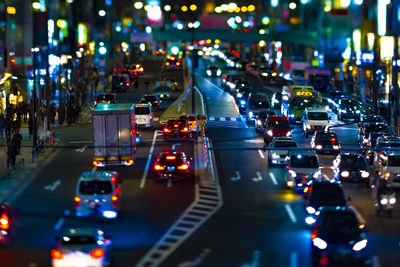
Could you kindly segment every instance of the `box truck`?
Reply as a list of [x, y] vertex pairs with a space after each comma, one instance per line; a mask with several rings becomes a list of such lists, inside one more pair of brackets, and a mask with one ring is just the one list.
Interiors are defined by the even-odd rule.
[[116, 165], [125, 165], [130, 166], [134, 164], [136, 147], [136, 130], [135, 123], [134, 104], [98, 104], [92, 111], [92, 118], [94, 133], [94, 150], [93, 165], [97, 166]]

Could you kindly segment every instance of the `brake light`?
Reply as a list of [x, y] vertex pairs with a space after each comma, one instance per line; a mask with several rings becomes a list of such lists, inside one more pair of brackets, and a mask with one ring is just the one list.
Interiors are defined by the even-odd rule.
[[9, 229], [9, 219], [8, 217], [4, 212], [0, 218], [0, 229], [5, 230]]
[[95, 166], [99, 164], [99, 162], [97, 161], [93, 161], [93, 165]]
[[63, 253], [60, 251], [56, 249], [52, 249], [51, 252], [51, 258], [56, 259], [62, 259], [63, 257]]
[[186, 128], [182, 129], [183, 132], [188, 132], [189, 131], [188, 127], [184, 127]]
[[179, 170], [187, 170], [189, 167], [189, 165], [185, 163], [177, 167]]
[[74, 199], [75, 202], [80, 202], [81, 200], [81, 198], [77, 196], [75, 196]]
[[174, 126], [176, 129], [179, 125], [178, 124], [174, 124]]
[[148, 116], [150, 117], [150, 121], [153, 121], [153, 115]]
[[158, 164], [156, 164], [155, 163], [154, 168], [156, 171], [163, 170], [165, 169], [165, 167]]
[[111, 200], [115, 202], [116, 201], [118, 200], [118, 196], [114, 195], [112, 197], [111, 195]]
[[313, 230], [312, 234], [311, 235], [311, 239], [315, 239], [317, 236], [318, 230]]
[[120, 189], [118, 186], [116, 189], [115, 187], [114, 193], [115, 195], [119, 194], [120, 190]]
[[335, 143], [336, 139], [335, 138], [331, 138], [331, 143]]
[[92, 258], [97, 259], [101, 258], [105, 255], [105, 251], [104, 250], [100, 248], [98, 248], [94, 249], [91, 253], [91, 256]]
[[176, 158], [176, 156], [167, 156], [166, 159], [171, 160], [175, 160]]
[[141, 72], [144, 70], [142, 66], [140, 69]]
[[163, 130], [165, 133], [170, 132], [172, 131], [167, 128], [164, 128]]
[[135, 162], [132, 160], [133, 159], [127, 161], [128, 164], [133, 164]]

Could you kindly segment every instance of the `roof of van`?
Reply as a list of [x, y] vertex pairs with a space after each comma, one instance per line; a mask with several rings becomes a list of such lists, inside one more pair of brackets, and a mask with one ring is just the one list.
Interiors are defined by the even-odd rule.
[[93, 108], [92, 112], [96, 112], [113, 111], [128, 111], [133, 109], [134, 108], [134, 104], [130, 103], [125, 103], [121, 104], [99, 104], [95, 107]]
[[117, 175], [117, 172], [113, 171], [103, 171], [101, 172], [83, 172], [80, 177], [80, 180], [90, 181], [91, 180], [104, 180], [108, 181], [109, 180], [116, 175]]

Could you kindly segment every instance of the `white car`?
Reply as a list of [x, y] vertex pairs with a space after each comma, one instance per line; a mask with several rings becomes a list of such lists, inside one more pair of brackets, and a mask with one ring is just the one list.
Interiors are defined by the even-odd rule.
[[326, 129], [326, 126], [329, 126], [330, 122], [330, 118], [327, 111], [323, 108], [306, 108], [304, 112], [303, 123], [303, 129], [306, 139], [310, 134], [314, 134], [314, 132], [320, 129], [322, 130]]
[[269, 145], [268, 157], [268, 161], [270, 165], [285, 165], [288, 163], [288, 159], [289, 149], [292, 148], [296, 148], [297, 146], [296, 142], [291, 138], [285, 137], [275, 137]]
[[64, 231], [61, 237], [57, 240], [56, 245], [51, 251], [52, 265], [54, 267], [82, 267], [84, 266], [97, 267], [111, 266], [111, 240], [105, 237], [103, 231], [99, 229], [89, 228], [71, 228]]
[[100, 172], [83, 172], [78, 180], [76, 187], [76, 194], [74, 198], [76, 216], [99, 216], [108, 219], [113, 219], [118, 216], [120, 188], [119, 185], [119, 176], [117, 172], [107, 171]]
[[289, 153], [289, 159], [287, 167], [286, 184], [287, 188], [303, 191], [307, 187], [308, 187], [310, 182], [314, 179], [320, 178], [321, 174], [319, 167], [319, 161], [316, 152], [312, 150], [294, 150]]
[[137, 126], [142, 127], [153, 127], [153, 121], [154, 117], [153, 113], [152, 106], [151, 104], [135, 104], [134, 113], [135, 111], [135, 122]]
[[400, 151], [396, 150], [398, 151], [383, 151], [379, 156], [374, 162], [374, 165], [377, 172], [379, 178], [387, 180], [391, 186], [396, 188], [400, 188]]

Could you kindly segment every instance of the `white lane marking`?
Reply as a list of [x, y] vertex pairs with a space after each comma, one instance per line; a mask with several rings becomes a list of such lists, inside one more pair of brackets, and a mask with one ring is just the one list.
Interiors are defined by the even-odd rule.
[[323, 174], [323, 177], [328, 180], [330, 180], [330, 179], [327, 174]]
[[290, 257], [290, 267], [296, 267], [298, 266], [297, 261], [298, 263], [297, 254], [296, 252], [291, 252]]
[[141, 179], [140, 188], [142, 189], [144, 188], [147, 176], [150, 166], [154, 149], [155, 144], [158, 132], [158, 130], [157, 129], [154, 133], [154, 134], [151, 147], [149, 153], [145, 168], [145, 170], [143, 174]]
[[178, 264], [178, 267], [192, 267], [200, 265], [201, 263], [211, 251], [211, 249], [207, 248], [203, 250], [198, 257], [191, 261], [188, 261]]
[[230, 180], [235, 182], [240, 180], [241, 179], [241, 175], [240, 175], [239, 171], [235, 171], [236, 176], [235, 177], [231, 177]]
[[279, 184], [278, 183], [276, 179], [274, 174], [271, 172], [269, 172], [269, 174], [270, 178], [275, 186]]
[[264, 143], [264, 140], [263, 140], [259, 138], [257, 139], [250, 139], [244, 140], [244, 142], [251, 143], [260, 143], [258, 144]]
[[77, 152], [78, 152], [82, 153], [86, 150], [87, 146], [86, 144], [84, 147], [76, 149], [74, 150]]
[[85, 140], [81, 141], [69, 141], [68, 143], [72, 144], [81, 143], [93, 143], [93, 141], [91, 140]]
[[372, 263], [373, 267], [380, 267], [381, 266], [380, 263], [378, 256], [373, 256], [372, 261], [373, 265]]
[[61, 180], [60, 179], [56, 180], [56, 181], [49, 185], [44, 186], [44, 189], [48, 191], [54, 191], [57, 187], [61, 185]]
[[203, 95], [197, 87], [194, 87], [195, 89], [198, 93], [201, 99], [202, 104], [203, 102], [202, 109], [202, 114], [206, 116], [207, 116], [205, 109], [205, 104], [204, 100]]
[[180, 143], [174, 143], [171, 148], [173, 149], [171, 150], [175, 150], [177, 145], [178, 146], [183, 145]]
[[60, 218], [56, 223], [54, 227], [54, 230], [58, 231], [62, 226], [65, 220], [64, 218]]
[[38, 265], [38, 264], [34, 262], [30, 262], [27, 266], [28, 267], [37, 267]]
[[260, 256], [260, 252], [259, 250], [255, 250], [254, 252], [253, 250], [252, 261], [250, 262], [248, 262], [240, 265], [240, 267], [257, 267], [261, 264], [259, 262]]
[[167, 187], [170, 188], [172, 187], [172, 179], [168, 179], [167, 182]]
[[260, 172], [256, 172], [257, 177], [252, 178], [252, 179], [254, 182], [258, 182], [263, 180], [263, 177], [262, 177]]
[[291, 204], [285, 204], [285, 208], [289, 216], [289, 217], [293, 223], [296, 223], [297, 221], [297, 219], [290, 205]]
[[259, 149], [258, 152], [261, 158], [264, 159], [265, 157], [262, 151]]

